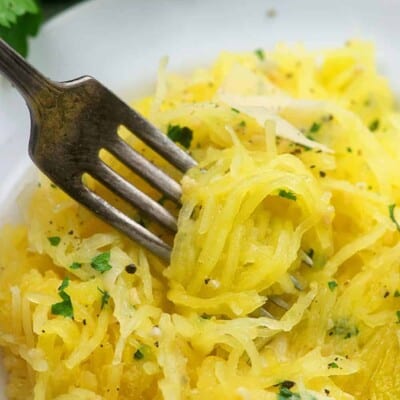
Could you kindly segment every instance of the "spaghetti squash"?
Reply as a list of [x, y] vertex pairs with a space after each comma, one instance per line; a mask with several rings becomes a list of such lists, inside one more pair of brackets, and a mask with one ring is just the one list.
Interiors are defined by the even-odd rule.
[[178, 232], [174, 238], [127, 204], [119, 200], [89, 176], [84, 178], [87, 185], [174, 246], [169, 266], [99, 220], [41, 175], [24, 210], [24, 224], [2, 227], [0, 241], [0, 345], [8, 375], [7, 395], [9, 399], [57, 400], [138, 399], [306, 399], [400, 399], [400, 232], [400, 155], [396, 148], [400, 138], [400, 119], [387, 81], [377, 72], [373, 45], [353, 39], [340, 48], [312, 51], [300, 46], [277, 45], [275, 49], [236, 54], [223, 52], [211, 68], [195, 71], [190, 77], [165, 74], [165, 60], [161, 63], [155, 95], [136, 102], [133, 106], [193, 156], [199, 163], [183, 177], [122, 127], [119, 135], [182, 183], [183, 193], [181, 208], [133, 175], [106, 151], [100, 156], [126, 179], [148, 193], [178, 216]]

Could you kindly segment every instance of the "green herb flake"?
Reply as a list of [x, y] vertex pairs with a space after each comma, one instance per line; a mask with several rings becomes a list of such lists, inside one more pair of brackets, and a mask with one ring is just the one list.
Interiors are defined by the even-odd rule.
[[343, 338], [346, 339], [356, 336], [359, 334], [359, 330], [356, 326], [352, 325], [348, 319], [347, 318], [344, 318], [337, 320], [334, 325], [333, 328], [328, 331], [329, 336], [335, 335]]
[[82, 264], [77, 262], [73, 262], [69, 267], [70, 269], [75, 270], [80, 269], [82, 266]]
[[328, 369], [335, 368], [339, 368], [338, 364], [336, 362], [332, 362], [328, 364]]
[[67, 318], [71, 318], [72, 319], [74, 315], [73, 312], [73, 308], [71, 300], [69, 295], [63, 296], [59, 295], [64, 299], [62, 302], [56, 303], [51, 306], [51, 313], [54, 315], [58, 315], [63, 316]]
[[394, 297], [400, 297], [400, 291], [399, 290], [395, 290], [394, 295]]
[[58, 293], [62, 300], [61, 302], [53, 304], [51, 307], [51, 313], [54, 315], [60, 315], [68, 318], [72, 318], [74, 317], [73, 308], [70, 296], [65, 292], [65, 289], [69, 286], [69, 282], [70, 282], [69, 278], [67, 276], [62, 282], [58, 289]]
[[352, 148], [351, 147], [347, 147], [346, 149], [348, 153], [352, 153]]
[[370, 125], [369, 126], [370, 131], [374, 132], [374, 130], [375, 132], [378, 128], [379, 130], [380, 122], [377, 118], [376, 120], [372, 121]]
[[284, 386], [281, 386], [279, 391], [277, 394], [277, 400], [301, 400], [300, 394], [292, 392], [290, 389]]
[[104, 306], [108, 304], [109, 303], [110, 295], [106, 290], [101, 290], [103, 289], [98, 288], [99, 292], [102, 294], [101, 303], [101, 310], [103, 310]]
[[59, 245], [61, 241], [61, 238], [57, 236], [51, 236], [53, 237], [48, 237], [48, 241], [50, 242], [51, 246], [54, 246], [55, 247]]
[[207, 320], [211, 319], [211, 315], [204, 313], [203, 312], [200, 316], [201, 318]]
[[281, 189], [278, 194], [279, 194], [280, 197], [295, 201], [297, 200], [297, 196], [291, 191], [287, 191], [283, 189]]
[[400, 311], [396, 311], [397, 321], [397, 323], [400, 323]]
[[328, 284], [329, 289], [332, 291], [334, 291], [334, 290], [338, 285], [336, 281], [329, 281]]
[[246, 127], [246, 121], [242, 120], [239, 124], [239, 126], [243, 128]]
[[264, 50], [260, 49], [256, 49], [254, 52], [256, 55], [260, 60], [260, 61], [264, 61], [265, 59], [265, 55]]
[[137, 360], [142, 360], [144, 357], [144, 355], [140, 349], [138, 349], [134, 354], [134, 359]]
[[180, 144], [184, 147], [188, 149], [189, 149], [193, 138], [193, 132], [190, 128], [186, 127], [182, 127], [178, 125], [168, 125], [167, 132], [167, 136], [173, 141]]
[[65, 277], [58, 289], [59, 292], [64, 291], [64, 289], [66, 289], [69, 285], [70, 280], [69, 277]]
[[235, 113], [240, 113], [240, 111], [238, 109], [231, 107], [231, 111], [233, 111]]
[[390, 218], [396, 226], [397, 230], [400, 231], [400, 225], [396, 219], [394, 215], [394, 211], [396, 206], [395, 204], [392, 204], [388, 206], [389, 214]]
[[108, 251], [103, 253], [102, 253], [94, 257], [91, 262], [91, 267], [97, 271], [103, 273], [111, 269], [112, 269], [112, 267], [109, 263], [110, 259], [110, 252]]
[[321, 124], [319, 123], [314, 122], [310, 128], [309, 131], [311, 133], [315, 133], [319, 131], [321, 127]]

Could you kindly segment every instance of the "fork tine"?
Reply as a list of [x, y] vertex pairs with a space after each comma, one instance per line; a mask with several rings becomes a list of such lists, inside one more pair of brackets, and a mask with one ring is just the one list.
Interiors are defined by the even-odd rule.
[[123, 232], [132, 239], [169, 263], [171, 251], [171, 247], [158, 237], [114, 207], [102, 198], [93, 192], [82, 184], [79, 188], [79, 192], [75, 192], [75, 199], [86, 206], [104, 220], [111, 222], [113, 226]]
[[123, 116], [124, 121], [123, 125], [134, 133], [138, 137], [173, 165], [183, 172], [185, 172], [198, 164], [187, 153], [173, 143], [168, 137], [142, 117], [140, 114], [125, 104], [126, 110]]
[[88, 171], [92, 176], [114, 192], [141, 210], [142, 212], [158, 222], [175, 233], [177, 229], [177, 224], [176, 220], [165, 208], [132, 185], [114, 171], [100, 160], [94, 165]]
[[268, 297], [269, 300], [276, 305], [281, 308], [287, 310], [289, 310], [290, 306], [287, 302], [280, 297], [275, 295], [272, 295]]
[[182, 193], [180, 185], [168, 175], [158, 168], [148, 160], [146, 159], [117, 136], [118, 137], [114, 140], [106, 147], [113, 155], [139, 175], [176, 202], [180, 202], [181, 195]]

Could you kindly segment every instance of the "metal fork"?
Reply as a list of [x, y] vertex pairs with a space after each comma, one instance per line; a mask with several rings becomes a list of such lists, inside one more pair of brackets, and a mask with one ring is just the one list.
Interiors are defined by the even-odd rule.
[[40, 170], [53, 182], [77, 201], [91, 210], [104, 220], [163, 259], [169, 261], [171, 249], [164, 241], [126, 215], [89, 189], [83, 182], [82, 177], [86, 172], [151, 218], [173, 232], [177, 229], [176, 219], [163, 207], [124, 179], [102, 161], [99, 156], [100, 150], [105, 149], [136, 173], [175, 202], [179, 203], [182, 189], [178, 183], [137, 152], [119, 137], [117, 131], [120, 126], [124, 126], [183, 173], [197, 164], [185, 151], [178, 147], [166, 136], [94, 78], [86, 76], [66, 82], [55, 82], [46, 78], [4, 42], [0, 38], [0, 71], [13, 83], [23, 96], [28, 106], [31, 117], [31, 131], [29, 143], [29, 155]]
[[[161, 132], [94, 78], [86, 76], [67, 82], [55, 82], [46, 78], [0, 39], [0, 70], [16, 87], [24, 97], [31, 115], [31, 132], [29, 144], [29, 154], [38, 168], [71, 197], [91, 210], [104, 220], [163, 259], [169, 262], [171, 251], [171, 247], [154, 234], [110, 204], [87, 187], [82, 180], [84, 174], [88, 173], [107, 187], [136, 207], [142, 212], [171, 231], [176, 232], [177, 226], [176, 219], [163, 207], [124, 179], [102, 161], [99, 156], [100, 150], [106, 149], [124, 164], [159, 190], [176, 203], [180, 202], [181, 188], [178, 183], [133, 149], [119, 137], [117, 131], [122, 124], [150, 147], [181, 171], [185, 172], [196, 165], [196, 161], [176, 145]], [[278, 296], [270, 296], [269, 300], [279, 307], [286, 310], [290, 308], [289, 304]], [[299, 290], [303, 290], [301, 283], [291, 275], [294, 286]], [[273, 317], [268, 311], [261, 309], [261, 314]]]

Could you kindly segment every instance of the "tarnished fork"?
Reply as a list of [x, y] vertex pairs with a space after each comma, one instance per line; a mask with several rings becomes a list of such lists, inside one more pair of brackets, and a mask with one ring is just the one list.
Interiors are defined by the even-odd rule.
[[140, 176], [172, 200], [179, 203], [181, 195], [180, 185], [173, 179], [142, 156], [120, 138], [117, 132], [120, 126], [124, 126], [150, 147], [181, 171], [185, 172], [197, 164], [194, 160], [161, 132], [94, 78], [86, 76], [67, 82], [55, 82], [46, 78], [0, 39], [0, 70], [16, 87], [24, 97], [31, 115], [31, 131], [29, 143], [29, 154], [36, 165], [53, 182], [77, 201], [84, 205], [104, 220], [163, 259], [169, 260], [171, 249], [165, 242], [103, 199], [85, 185], [82, 178], [87, 173], [151, 218], [173, 232], [177, 229], [176, 219], [161, 205], [136, 188], [103, 162], [99, 156], [100, 150], [105, 149]]
[[[31, 119], [31, 131], [29, 145], [29, 154], [36, 165], [52, 181], [74, 199], [88, 208], [104, 220], [163, 259], [169, 262], [171, 251], [170, 246], [144, 227], [100, 197], [84, 184], [83, 175], [87, 173], [151, 218], [173, 232], [177, 229], [176, 219], [163, 207], [123, 178], [101, 160], [99, 154], [102, 149], [106, 150], [172, 200], [179, 204], [181, 195], [181, 187], [177, 182], [142, 156], [120, 138], [118, 134], [118, 127], [124, 126], [179, 170], [185, 172], [196, 165], [195, 161], [160, 131], [121, 100], [94, 78], [86, 76], [67, 82], [55, 82], [46, 78], [0, 39], [0, 71], [14, 84], [24, 97], [30, 111]], [[269, 300], [282, 309], [291, 307], [279, 296], [270, 296]], [[302, 290], [301, 283], [294, 277], [290, 277], [298, 290]], [[272, 317], [265, 309], [264, 314]]]

